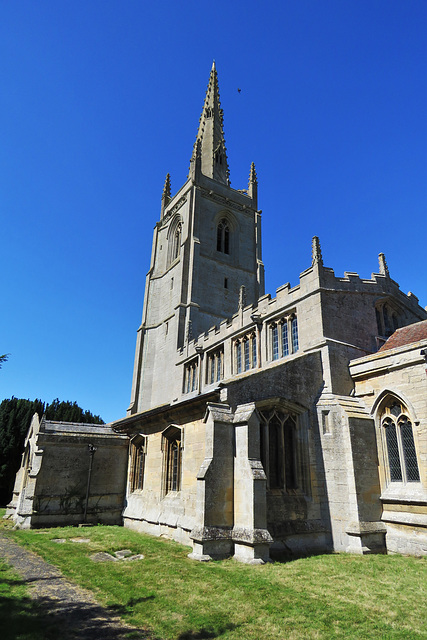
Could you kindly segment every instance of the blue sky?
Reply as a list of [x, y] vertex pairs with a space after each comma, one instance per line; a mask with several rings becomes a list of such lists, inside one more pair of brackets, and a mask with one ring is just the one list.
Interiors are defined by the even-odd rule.
[[352, 270], [367, 278], [378, 269], [378, 252], [385, 252], [391, 275], [405, 292], [414, 291], [423, 307], [427, 304], [425, 268], [427, 219], [427, 4], [424, 0], [328, 0], [207, 2], [119, 0], [45, 0], [41, 2], [15, 0], [0, 4], [0, 184], [2, 311], [0, 315], [0, 353], [12, 354], [0, 373], [0, 398], [15, 397], [73, 400], [109, 421], [123, 417], [129, 403], [136, 333], [142, 313], [144, 281], [149, 265], [153, 227], [159, 216], [161, 193], [166, 173], [170, 172], [173, 192], [185, 181], [212, 60], [217, 64], [232, 187], [246, 188], [251, 161], [256, 164], [259, 181], [259, 205], [263, 212], [263, 256], [266, 267], [266, 290], [271, 293], [284, 282], [298, 283], [299, 273], [310, 265], [311, 237], [319, 234], [325, 263], [339, 275]]

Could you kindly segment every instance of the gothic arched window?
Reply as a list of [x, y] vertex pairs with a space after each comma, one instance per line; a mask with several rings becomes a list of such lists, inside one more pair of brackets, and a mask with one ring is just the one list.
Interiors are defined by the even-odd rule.
[[181, 429], [172, 425], [163, 432], [162, 444], [164, 453], [164, 492], [166, 494], [172, 491], [180, 491], [181, 487], [182, 452]]
[[230, 228], [227, 220], [223, 217], [218, 224], [217, 229], [217, 251], [221, 252], [225, 254], [230, 254]]
[[267, 477], [269, 489], [296, 489], [298, 485], [296, 438], [297, 420], [296, 416], [281, 410], [273, 408], [268, 410], [264, 409], [258, 410], [261, 419], [260, 424], [261, 458]]
[[146, 448], [146, 437], [139, 434], [132, 439], [131, 444], [130, 482], [130, 491], [133, 492], [143, 489], [145, 464]]
[[172, 243], [173, 241], [172, 248], [172, 261], [173, 261], [180, 255], [181, 237], [182, 225], [180, 221], [176, 226], [174, 233]]
[[419, 482], [420, 478], [415, 445], [413, 434], [412, 424], [406, 410], [405, 406], [396, 398], [390, 398], [383, 410], [381, 417], [381, 428], [385, 445], [386, 457], [386, 461], [388, 468], [388, 475], [390, 482]]

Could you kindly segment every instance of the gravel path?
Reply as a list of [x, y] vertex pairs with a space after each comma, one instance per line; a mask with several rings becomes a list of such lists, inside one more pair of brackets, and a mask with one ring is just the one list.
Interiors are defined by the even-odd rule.
[[152, 636], [141, 630], [126, 625], [98, 603], [90, 592], [74, 585], [64, 578], [59, 570], [46, 562], [38, 556], [26, 550], [8, 538], [0, 534], [0, 556], [18, 573], [29, 588], [30, 596], [37, 604], [42, 614], [61, 629], [61, 640], [124, 640], [130, 637], [134, 639], [154, 640]]

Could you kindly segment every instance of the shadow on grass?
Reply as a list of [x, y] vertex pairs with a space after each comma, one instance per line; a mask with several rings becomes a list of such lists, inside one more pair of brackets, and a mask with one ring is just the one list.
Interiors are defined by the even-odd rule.
[[[108, 611], [97, 604], [79, 601], [73, 602], [44, 597], [33, 599], [26, 597], [15, 598], [11, 597], [0, 597], [1, 640], [15, 640], [19, 637], [34, 640], [57, 640], [61, 638], [65, 640], [69, 638], [83, 640], [123, 640], [131, 638], [143, 640], [155, 640], [154, 636], [143, 630], [124, 626], [119, 622], [111, 618]], [[9, 581], [16, 585], [18, 581]], [[9, 582], [4, 580], [4, 585]]]
[[197, 631], [187, 631], [182, 633], [178, 636], [176, 640], [207, 640], [211, 639], [218, 638], [224, 633], [231, 630], [235, 629], [238, 625], [233, 624], [229, 624], [223, 626], [216, 630], [214, 630], [211, 628], [204, 628]]

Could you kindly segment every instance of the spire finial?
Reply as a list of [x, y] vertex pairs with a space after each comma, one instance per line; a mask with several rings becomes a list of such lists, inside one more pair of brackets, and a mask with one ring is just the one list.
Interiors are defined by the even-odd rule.
[[319, 238], [315, 235], [312, 240], [312, 267], [316, 264], [320, 265], [318, 266], [323, 266], [323, 261], [320, 244]]
[[220, 102], [218, 81], [215, 61], [213, 61], [207, 89], [202, 113], [200, 119], [197, 140], [201, 142], [201, 170], [204, 175], [229, 186], [230, 184], [228, 162], [223, 127], [223, 112], [221, 108]]
[[258, 206], [257, 199], [257, 189], [258, 185], [257, 176], [255, 168], [255, 165], [252, 161], [250, 170], [248, 188], [248, 195], [253, 199], [255, 210]]
[[171, 188], [170, 175], [171, 174], [167, 173], [163, 189], [161, 203], [161, 218], [163, 218], [165, 208], [169, 202], [171, 198]]
[[170, 199], [171, 195], [171, 188], [170, 175], [171, 174], [167, 173], [163, 189], [162, 198], [166, 198]]
[[378, 257], [379, 259], [379, 273], [387, 277], [390, 277], [389, 271], [384, 253], [380, 252]]

